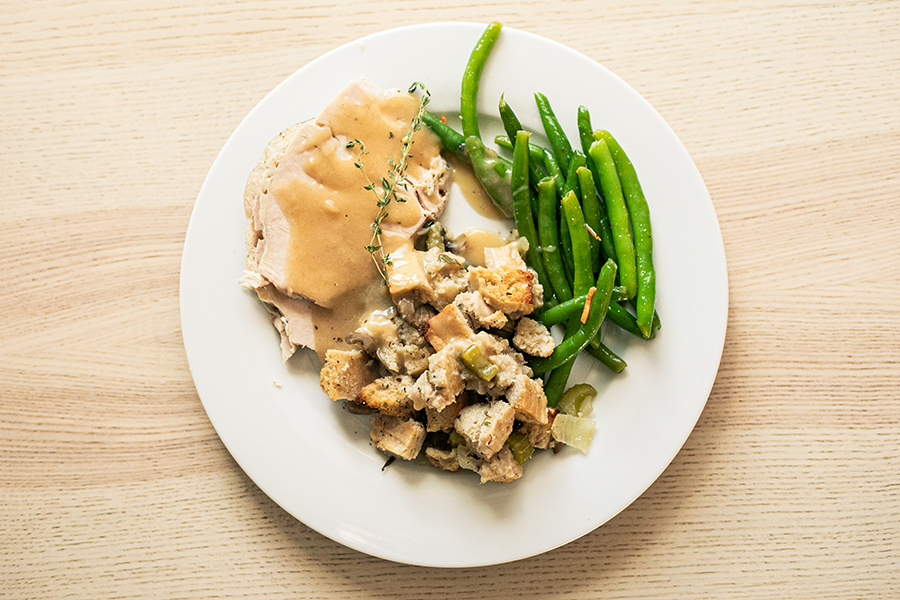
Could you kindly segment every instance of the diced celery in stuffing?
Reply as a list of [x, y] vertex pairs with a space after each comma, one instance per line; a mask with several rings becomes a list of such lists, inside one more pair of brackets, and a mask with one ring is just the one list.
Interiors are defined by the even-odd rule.
[[523, 465], [534, 454], [534, 448], [528, 439], [527, 435], [519, 431], [511, 433], [506, 443], [510, 449], [514, 458], [519, 465]]
[[588, 384], [582, 383], [573, 386], [566, 390], [561, 397], [557, 408], [559, 412], [578, 417], [587, 417], [590, 413], [592, 409], [592, 401], [597, 393], [594, 387]]

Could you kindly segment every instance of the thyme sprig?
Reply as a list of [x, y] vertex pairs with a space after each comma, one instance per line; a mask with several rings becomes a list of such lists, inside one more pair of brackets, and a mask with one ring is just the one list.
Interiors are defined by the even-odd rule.
[[422, 82], [414, 82], [408, 90], [409, 95], [415, 93], [418, 89], [422, 90], [418, 110], [402, 142], [399, 161], [392, 157], [388, 159], [388, 176], [379, 178], [380, 190], [364, 170], [365, 165], [363, 158], [368, 152], [364, 143], [358, 139], [346, 142], [346, 148], [359, 148], [359, 153], [354, 165], [362, 173], [366, 180], [365, 189], [373, 192], [376, 197], [376, 204], [379, 209], [372, 223], [372, 237], [369, 244], [365, 248], [370, 253], [385, 284], [388, 282], [386, 271], [391, 262], [390, 256], [384, 253], [382, 243], [382, 222], [389, 216], [388, 207], [391, 202], [405, 203], [406, 199], [397, 194], [398, 187], [408, 191], [411, 182], [406, 174], [412, 147], [414, 143], [414, 134], [420, 130], [423, 124], [423, 115], [432, 95]]

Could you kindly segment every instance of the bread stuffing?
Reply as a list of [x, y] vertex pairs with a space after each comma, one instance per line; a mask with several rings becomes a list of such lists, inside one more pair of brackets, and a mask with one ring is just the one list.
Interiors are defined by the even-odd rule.
[[[541, 379], [533, 377], [524, 355], [547, 356], [553, 349], [553, 339], [546, 327], [526, 316], [541, 307], [542, 287], [522, 259], [516, 240], [485, 252], [485, 261], [493, 267], [469, 264], [463, 257], [452, 252], [453, 238], [445, 238], [440, 248], [416, 248], [415, 244], [402, 248], [398, 267], [388, 271], [395, 284], [390, 289], [395, 305], [392, 310], [373, 311], [347, 339], [355, 346], [352, 350], [326, 352], [319, 384], [334, 399], [346, 399], [377, 412], [371, 420], [371, 439], [376, 448], [390, 456], [412, 461], [421, 455], [432, 465], [446, 471], [475, 471], [483, 482], [510, 482], [522, 476], [523, 469], [506, 442], [515, 430], [535, 447], [551, 446], [550, 425], [554, 411], [548, 408]], [[346, 382], [351, 357], [354, 365], [377, 365], [377, 378], [364, 370]], [[354, 398], [346, 398], [345, 388], [359, 388]]]

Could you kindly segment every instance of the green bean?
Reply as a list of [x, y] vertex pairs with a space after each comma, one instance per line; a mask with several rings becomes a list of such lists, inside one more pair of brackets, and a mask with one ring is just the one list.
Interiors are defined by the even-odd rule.
[[495, 151], [486, 148], [485, 150], [489, 160], [492, 162], [488, 163], [493, 166], [493, 170], [507, 182], [508, 182], [512, 169], [511, 162], [500, 156]]
[[586, 294], [591, 286], [594, 278], [593, 273], [591, 256], [590, 237], [587, 231], [582, 210], [574, 191], [569, 191], [562, 200], [563, 213], [571, 235], [572, 252], [574, 268], [573, 275], [573, 295], [579, 295]]
[[562, 302], [572, 298], [572, 292], [566, 277], [559, 248], [557, 214], [557, 199], [555, 179], [550, 176], [541, 180], [538, 185], [538, 202], [539, 206], [538, 229], [541, 252], [549, 282], [557, 298]]
[[460, 101], [460, 114], [462, 125], [462, 133], [465, 138], [474, 137], [481, 139], [481, 135], [478, 120], [477, 99], [481, 76], [488, 57], [498, 37], [502, 26], [501, 22], [493, 21], [485, 30], [473, 49], [463, 74]]
[[506, 216], [511, 218], [514, 214], [511, 190], [508, 177], [511, 170], [508, 162], [503, 161], [491, 150], [485, 147], [481, 139], [473, 136], [466, 138], [466, 150], [471, 160], [471, 164], [475, 175], [482, 187], [500, 211]]
[[569, 282], [574, 285], [574, 262], [573, 258], [571, 237], [567, 220], [563, 213], [560, 204], [558, 220], [560, 248], [566, 275]]
[[570, 159], [569, 166], [566, 175], [566, 183], [564, 189], [564, 194], [572, 190], [581, 201], [581, 194], [580, 185], [577, 174], [578, 169], [585, 166], [586, 162], [586, 155], [579, 150], [574, 150]]
[[591, 171], [587, 167], [582, 167], [577, 170], [577, 175], [581, 192], [582, 202], [586, 223], [600, 239], [591, 234], [590, 239], [593, 272], [597, 273], [600, 267], [600, 255], [602, 242], [601, 209], [600, 199], [597, 195], [593, 178]]
[[634, 237], [636, 260], [637, 291], [636, 302], [637, 323], [645, 337], [649, 338], [653, 329], [656, 289], [656, 276], [652, 258], [652, 234], [649, 209], [634, 167], [632, 163], [620, 145], [608, 131], [599, 131], [598, 135], [608, 146], [616, 168], [630, 216]]
[[[537, 144], [529, 143], [530, 164], [534, 164], [535, 166], [543, 164], [545, 149]], [[497, 145], [507, 150], [514, 151], [514, 145], [511, 141], [510, 138], [504, 135], [497, 135], [494, 140]], [[542, 175], [541, 178], [542, 178], [547, 175]]]
[[451, 153], [454, 157], [467, 164], [471, 164], [471, 160], [465, 150], [465, 137], [453, 129], [434, 114], [426, 111], [423, 115], [423, 120], [428, 127], [438, 138], [443, 149]]
[[556, 181], [557, 190], [561, 190], [565, 182], [565, 177], [554, 155], [551, 150], [542, 147], [543, 155], [543, 161], [549, 176], [554, 178]]
[[587, 319], [574, 335], [565, 339], [557, 346], [549, 357], [533, 360], [530, 365], [535, 374], [539, 375], [560, 367], [574, 357], [589, 344], [589, 343], [598, 333], [605, 317], [614, 285], [617, 268], [615, 262], [608, 260], [601, 269], [596, 282], [596, 288]]
[[[566, 183], [566, 174], [572, 154], [572, 147], [555, 114], [546, 96], [540, 93], [535, 93], [534, 98], [537, 104], [543, 126], [549, 140], [552, 151], [545, 153], [544, 164], [551, 176], [557, 178], [556, 189], [561, 198], [565, 193]], [[558, 219], [561, 226], [559, 234], [559, 241], [562, 249], [563, 263], [567, 278], [571, 281], [574, 276], [572, 272], [574, 268], [571, 258], [571, 243], [568, 230], [565, 225], [565, 219]]]
[[[548, 306], [541, 311], [535, 318], [543, 323], [548, 327], [561, 323], [571, 317], [580, 315], [587, 297], [584, 293], [565, 302], [555, 304], [554, 306]], [[616, 303], [626, 300], [624, 293], [624, 289], [620, 286], [614, 286], [611, 298], [611, 303]]]
[[[538, 182], [546, 176], [541, 166], [543, 164], [544, 152], [543, 148], [534, 144], [529, 144], [529, 176], [531, 185], [536, 188]], [[512, 151], [515, 147], [508, 137], [504, 135], [495, 136], [495, 143], [502, 148]], [[534, 215], [538, 215], [537, 197], [532, 193], [532, 211]]]
[[[618, 261], [612, 238], [612, 234], [605, 202], [602, 197], [598, 197], [599, 207], [599, 221], [598, 228], [594, 230], [601, 239], [601, 246], [606, 257]], [[589, 112], [586, 107], [580, 106], [578, 110], [577, 121], [582, 148], [585, 154], [589, 154], [590, 148], [594, 141]], [[599, 173], [593, 161], [589, 159], [586, 166], [590, 169], [596, 192], [600, 192], [599, 186], [600, 180]]]
[[[580, 295], [569, 300], [547, 308], [538, 315], [537, 319], [548, 328], [561, 323], [571, 318], [581, 316], [587, 295]], [[613, 292], [607, 314], [607, 319], [614, 324], [625, 331], [643, 339], [643, 335], [638, 327], [635, 317], [618, 302], [623, 299], [620, 286], [615, 286]]]
[[514, 144], [516, 141], [516, 136], [518, 131], [523, 129], [521, 123], [512, 109], [505, 100], [502, 94], [499, 103], [499, 113], [508, 139]]
[[591, 120], [589, 110], [584, 106], [579, 106], [577, 110], [577, 123], [582, 150], [587, 155], [594, 140], [593, 135], [594, 131], [591, 124]]
[[[565, 177], [552, 151], [547, 148], [543, 149], [544, 155], [544, 163], [550, 177], [555, 178], [556, 189], [558, 194], [562, 189], [565, 184]], [[565, 271], [567, 280], [571, 282], [571, 273], [568, 265], [564, 260]], [[567, 254], [564, 249], [563, 251], [566, 256]]]
[[643, 335], [638, 326], [635, 317], [618, 302], [611, 302], [608, 311], [607, 318], [621, 329], [639, 337], [643, 338]]
[[511, 192], [509, 186], [508, 172], [493, 151], [486, 148], [482, 140], [478, 122], [477, 99], [481, 75], [490, 52], [503, 26], [496, 20], [488, 26], [472, 51], [463, 75], [460, 100], [460, 115], [466, 152], [470, 158], [474, 173], [484, 190], [498, 208], [508, 217], [513, 217], [513, 206]]
[[551, 107], [550, 103], [546, 96], [540, 93], [535, 93], [535, 99], [543, 126], [549, 140], [555, 156], [558, 163], [563, 172], [567, 171], [569, 162], [572, 154], [572, 147]]
[[[571, 235], [569, 229], [569, 225], [566, 219], [561, 216], [560, 221], [560, 240], [563, 253], [564, 263], [570, 276], [570, 281], [574, 282], [575, 267], [573, 260]], [[565, 182], [562, 190], [562, 197], [570, 192], [574, 192], [580, 202], [580, 191], [578, 181], [575, 173], [578, 167], [584, 165], [584, 155], [578, 151], [574, 151], [570, 159], [568, 172], [565, 178]]]
[[544, 310], [536, 318], [548, 328], [568, 320], [573, 317], [579, 316], [582, 312], [587, 295], [583, 294]]
[[[537, 319], [549, 328], [570, 318], [570, 324], [580, 324], [578, 317], [583, 311], [587, 295], [582, 295], [544, 311]], [[599, 336], [596, 336], [585, 349], [589, 354], [617, 373], [624, 369], [627, 364], [599, 342]], [[633, 316], [615, 302], [610, 302], [607, 312], [607, 318], [612, 322], [638, 337], [643, 337]], [[548, 405], [556, 406], [555, 402], [551, 404], [549, 399], [552, 397], [558, 400], [562, 392], [561, 387], [565, 386], [571, 364], [567, 370], [565, 366], [555, 369], [545, 385], [545, 393], [548, 398]], [[617, 294], [616, 287], [613, 287], [613, 297]]]
[[[565, 389], [570, 373], [575, 361], [576, 356], [574, 355], [561, 365], [551, 371], [544, 385], [544, 391], [548, 402], [548, 406], [552, 408], [556, 407]], [[569, 320], [564, 337], [564, 341], [569, 339], [577, 333], [582, 325], [578, 317]]]
[[605, 345], [597, 341], [597, 346], [594, 346], [594, 339], [586, 348], [586, 352], [614, 372], [619, 373], [625, 369], [627, 365], [624, 361]]
[[[471, 164], [471, 159], [466, 151], [464, 137], [431, 113], [425, 113], [423, 120], [438, 137], [443, 149], [451, 153], [454, 157], [467, 164]], [[493, 161], [493, 170], [503, 178], [507, 178], [511, 172], [511, 163], [507, 160], [490, 151], [486, 151]]]
[[593, 142], [589, 151], [589, 155], [596, 166], [600, 177], [599, 183], [607, 203], [619, 270], [619, 281], [626, 289], [629, 298], [633, 298], [636, 293], [635, 250], [631, 235], [629, 217], [615, 165], [606, 142], [602, 139]]
[[[514, 145], [517, 131], [524, 129], [512, 109], [505, 100], [502, 94], [499, 103], [499, 111], [501, 119], [510, 142]], [[531, 185], [536, 185], [539, 180], [544, 177], [537, 168], [535, 162], [529, 162], [529, 175]]]
[[478, 345], [473, 343], [464, 350], [460, 357], [464, 365], [476, 376], [485, 381], [490, 381], [496, 376], [499, 371], [497, 365], [491, 363]]
[[529, 151], [528, 150], [530, 133], [520, 130], [517, 133], [517, 139], [512, 166], [511, 185], [514, 207], [514, 213], [516, 225], [519, 234], [527, 240], [526, 262], [535, 270], [539, 282], [543, 285], [548, 286], [545, 291], [545, 299], [549, 300], [553, 294], [540, 252], [540, 247], [532, 207], [533, 192], [528, 182]]

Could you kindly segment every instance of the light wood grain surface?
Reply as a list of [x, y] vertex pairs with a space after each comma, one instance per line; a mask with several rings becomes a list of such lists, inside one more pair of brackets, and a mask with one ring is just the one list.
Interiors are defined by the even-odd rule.
[[[0, 598], [236, 598], [900, 598], [900, 178], [900, 3], [783, 1], [485, 2], [443, 5], [417, 0], [357, 3], [264, 1], [2, 2], [0, 8], [0, 545]], [[664, 475], [632, 506], [593, 533], [545, 555], [497, 567], [459, 570], [427, 569], [394, 564], [348, 550], [300, 524], [266, 497], [234, 463], [205, 416], [188, 371], [180, 333], [178, 283], [182, 245], [193, 204], [210, 164], [236, 125], [269, 90], [302, 65], [346, 41], [396, 25], [434, 21], [495, 20], [568, 44], [604, 64], [643, 94], [675, 129], [698, 165], [712, 196], [726, 245], [730, 282], [729, 327], [719, 375], [698, 426]]]

